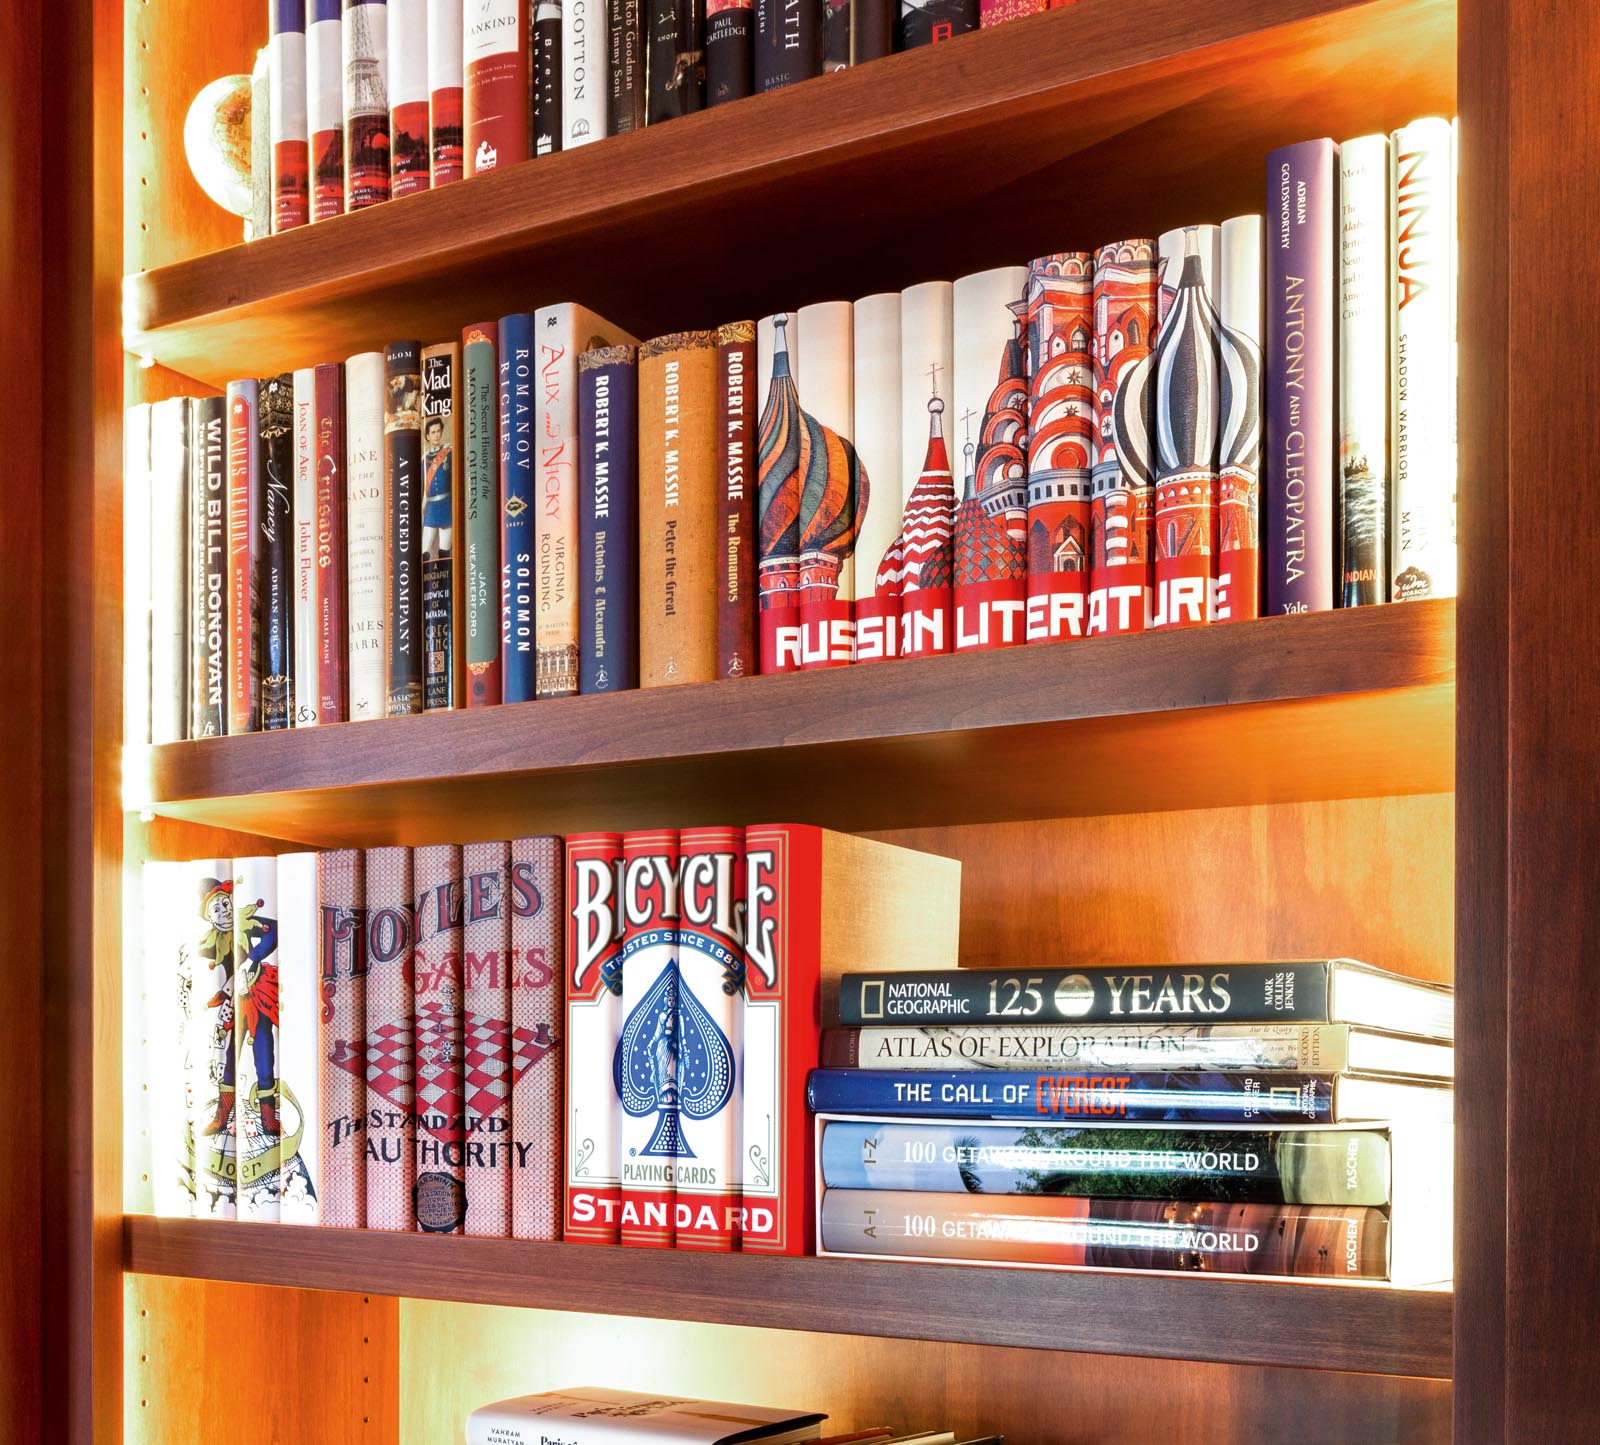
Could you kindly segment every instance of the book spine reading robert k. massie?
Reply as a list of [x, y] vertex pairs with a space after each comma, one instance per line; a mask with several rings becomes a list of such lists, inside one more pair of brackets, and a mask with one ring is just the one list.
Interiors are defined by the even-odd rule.
[[[652, 124], [696, 112], [704, 107], [705, 71], [703, 30], [705, 21], [704, 0], [648, 0], [644, 8], [648, 26], [646, 77], [647, 95], [647, 123]], [[566, 0], [568, 15], [576, 0]], [[569, 121], [568, 134], [573, 130]]]
[[1214, 518], [1215, 536], [1212, 561], [1214, 618], [1219, 621], [1257, 618], [1260, 610], [1259, 505], [1264, 374], [1262, 363], [1262, 216], [1246, 215], [1225, 220], [1221, 225], [1219, 401], [1220, 424], [1218, 492]]
[[387, 346], [384, 415], [386, 523], [385, 530], [386, 596], [385, 630], [387, 658], [385, 714], [390, 717], [423, 711], [423, 660], [421, 564], [421, 397], [420, 346], [414, 342], [399, 342]]
[[319, 721], [320, 683], [320, 606], [318, 593], [317, 538], [318, 486], [316, 467], [316, 400], [314, 371], [307, 367], [294, 371], [293, 515], [294, 532], [293, 726], [313, 726]]
[[387, 650], [385, 639], [387, 605], [386, 532], [387, 527], [385, 418], [386, 360], [384, 352], [372, 351], [350, 357], [345, 365], [345, 477], [347, 652], [348, 716], [354, 720], [382, 717], [386, 711]]
[[525, 160], [529, 154], [529, 26], [527, 0], [463, 0], [463, 51], [465, 87], [464, 158], [468, 176]]
[[233, 942], [235, 1135], [238, 1146], [238, 1218], [278, 1222], [281, 1178], [282, 1100], [278, 1086], [280, 916], [275, 857], [234, 858], [233, 863]]
[[714, 106], [750, 95], [753, 83], [753, 62], [755, 35], [755, 0], [705, 0], [705, 77], [707, 106]]
[[463, 533], [457, 544], [462, 550], [462, 566], [458, 575], [464, 592], [461, 602], [462, 627], [456, 645], [464, 652], [466, 704], [474, 708], [500, 702], [500, 539], [498, 398], [495, 324], [473, 323], [464, 330], [462, 341], [462, 455], [465, 468], [462, 483]]
[[536, 694], [534, 638], [534, 531], [535, 411], [533, 397], [533, 314], [516, 313], [500, 319], [498, 336], [499, 400], [499, 488], [501, 525], [500, 632], [502, 698], [507, 702], [532, 701]]
[[346, 211], [355, 211], [390, 199], [390, 135], [388, 101], [388, 21], [386, 0], [344, 0], [342, 34], [345, 191]]
[[427, 19], [427, 0], [387, 0], [388, 56], [391, 155], [390, 160], [391, 193], [394, 199], [429, 189], [430, 181]]
[[768, 92], [821, 74], [821, 0], [755, 0], [755, 21], [753, 87], [756, 93]]
[[[227, 732], [232, 735], [260, 728], [260, 616], [256, 549], [260, 540], [258, 511], [261, 504], [258, 405], [258, 381], [253, 379], [230, 382], [227, 388], [229, 587], [228, 608], [228, 689]], [[146, 647], [149, 639], [147, 614]]]
[[341, 0], [309, 0], [305, 43], [307, 83], [306, 100], [310, 163], [310, 218], [314, 223], [344, 213], [345, 193]]
[[511, 1234], [519, 1239], [552, 1240], [561, 1236], [563, 1077], [562, 994], [564, 929], [563, 844], [559, 837], [530, 837], [512, 841], [510, 858], [512, 1083], [511, 1088]]
[[[541, 155], [561, 151], [563, 142], [562, 85], [563, 0], [530, 0], [530, 82], [527, 88], [526, 105], [533, 153]], [[643, 65], [641, 60], [640, 86], [642, 99]]]
[[954, 634], [952, 589], [954, 568], [953, 541], [956, 495], [947, 440], [951, 418], [949, 406], [953, 374], [953, 285], [936, 280], [911, 287], [901, 293], [901, 482], [904, 501], [899, 547], [900, 587], [900, 656], [926, 656], [952, 651]]
[[462, 179], [464, 172], [464, 98], [463, 94], [464, 6], [468, 0], [427, 0], [427, 62], [429, 101], [430, 182], [433, 188]]
[[280, 1123], [281, 1182], [280, 1217], [284, 1224], [320, 1225], [324, 1194], [318, 1022], [322, 998], [319, 980], [318, 855], [310, 852], [280, 854], [276, 860], [280, 917], [279, 1013], [280, 1073], [278, 1084]]
[[346, 650], [348, 631], [346, 600], [346, 503], [345, 404], [343, 370], [339, 363], [324, 363], [315, 368], [316, 561], [317, 565], [319, 720], [328, 723], [346, 720]]
[[[188, 1122], [193, 1138], [194, 1213], [196, 1217], [235, 1218], [237, 1211], [236, 1091], [233, 905], [234, 899], [230, 859], [211, 858], [171, 866], [181, 890], [181, 927], [187, 938], [188, 1035], [185, 1040], [191, 1083]], [[145, 908], [161, 908], [161, 900], [146, 898]]]
[[309, 168], [306, 93], [306, 0], [270, 0], [269, 77], [273, 229], [275, 233], [307, 224], [310, 218], [308, 187]]
[[259, 593], [261, 598], [262, 726], [266, 729], [290, 728], [293, 716], [292, 680], [294, 641], [294, 437], [293, 374], [287, 373], [262, 380], [259, 391], [260, 480], [262, 496], [258, 517], [261, 536]]
[[854, 628], [854, 662], [861, 663], [897, 657], [903, 541], [901, 374], [901, 297], [890, 291], [856, 300], [853, 307], [854, 443], [857, 458], [869, 484], [865, 505], [858, 505], [856, 522]]
[[413, 978], [414, 929], [411, 849], [404, 847], [367, 849], [364, 862], [366, 905], [365, 1059], [366, 1163], [365, 1228], [410, 1232], [414, 1226], [415, 1144]]
[[415, 1148], [414, 1212], [417, 1230], [431, 1233], [460, 1233], [466, 1208], [462, 985], [462, 855], [459, 845], [441, 844], [415, 848], [412, 862], [415, 909], [413, 969]]
[[218, 396], [196, 399], [192, 404], [190, 543], [191, 548], [190, 609], [192, 633], [190, 640], [189, 737], [219, 736], [227, 731], [228, 547], [228, 484], [226, 398]]
[[511, 1126], [511, 957], [509, 895], [509, 843], [487, 842], [462, 846], [463, 919], [462, 928], [462, 1025], [465, 1131], [465, 1234], [493, 1237], [510, 1236]]
[[460, 347], [453, 342], [430, 346], [422, 351], [422, 429], [421, 588], [422, 600], [424, 711], [454, 708], [461, 702], [461, 664], [458, 622], [460, 614], [459, 518], [460, 476]]
[[366, 1194], [366, 919], [363, 854], [358, 850], [332, 850], [317, 855], [318, 922], [321, 1004], [318, 1023], [321, 1115], [322, 1203], [320, 1223], [329, 1227], [360, 1228], [365, 1222]]
[[190, 573], [189, 530], [190, 451], [192, 442], [191, 401], [175, 396], [152, 405], [150, 417], [151, 498], [150, 567], [151, 645], [150, 664], [151, 685], [150, 742], [160, 744], [184, 739], [189, 719], [187, 645], [190, 622], [188, 587]]
[[757, 545], [755, 536], [756, 468], [756, 327], [751, 321], [723, 324], [717, 331], [717, 472], [719, 516], [716, 535], [717, 563], [717, 678], [752, 676], [758, 671], [756, 577]]
[[579, 359], [578, 598], [579, 649], [578, 690], [586, 694], [638, 687], [638, 556], [637, 353], [634, 346], [622, 345], [586, 350]]
[[561, 62], [562, 106], [562, 149], [571, 149], [605, 138], [609, 39], [604, 0], [564, 0], [562, 11]]
[[797, 397], [797, 339], [787, 313], [762, 318], [757, 327], [759, 414], [757, 447], [758, 647], [761, 674], [795, 671], [799, 668], [800, 613], [799, 516], [803, 482], [801, 467], [804, 422]]
[[621, 1107], [611, 1071], [620, 1033], [623, 999], [622, 949], [624, 940], [622, 836], [615, 833], [584, 833], [566, 839], [565, 1070], [565, 1240], [614, 1245], [620, 1241]]

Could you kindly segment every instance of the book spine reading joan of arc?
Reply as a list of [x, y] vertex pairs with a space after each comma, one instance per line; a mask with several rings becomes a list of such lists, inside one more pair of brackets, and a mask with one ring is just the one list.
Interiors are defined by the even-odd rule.
[[765, 93], [821, 74], [820, 39], [821, 31], [820, 0], [755, 0], [754, 92]]
[[386, 715], [387, 651], [385, 640], [386, 604], [386, 446], [385, 442], [386, 354], [375, 350], [350, 357], [345, 365], [346, 478], [345, 493], [348, 716], [358, 720]]
[[562, 149], [573, 149], [605, 137], [607, 94], [609, 37], [606, 24], [604, 0], [564, 0], [562, 11], [561, 63], [562, 103]]
[[463, 571], [459, 574], [465, 593], [461, 610], [463, 625], [457, 644], [465, 650], [467, 706], [493, 705], [500, 701], [500, 544], [498, 398], [495, 323], [475, 323], [464, 330], [462, 344], [462, 451], [465, 467], [463, 482]]
[[643, 29], [642, 0], [610, 0], [608, 7], [608, 39], [607, 134], [616, 135], [641, 129], [645, 126], [647, 97], [646, 76], [647, 54]]
[[458, 384], [461, 362], [459, 345], [453, 342], [430, 346], [422, 351], [422, 437], [421, 580], [424, 676], [423, 710], [450, 709], [460, 703], [458, 639], [456, 624], [459, 609], [458, 496], [461, 451]]
[[518, 1239], [552, 1240], [560, 1237], [564, 1052], [561, 1015], [564, 941], [563, 846], [561, 838], [545, 836], [513, 840], [510, 859], [511, 971], [511, 1234]]
[[365, 1075], [366, 1013], [366, 920], [363, 855], [359, 850], [326, 851], [317, 855], [318, 923], [321, 999], [318, 1054], [320, 1070], [322, 1189], [321, 1224], [332, 1227], [359, 1228], [365, 1223], [366, 1187]]
[[320, 681], [320, 614], [316, 539], [318, 514], [315, 433], [315, 376], [312, 368], [298, 368], [294, 373], [294, 490], [293, 503], [294, 567], [293, 726], [313, 726], [319, 721]]
[[854, 448], [864, 475], [870, 480], [866, 505], [858, 507], [855, 551], [854, 662], [861, 663], [897, 657], [903, 541], [901, 374], [901, 296], [896, 292], [874, 294], [856, 301], [853, 308]]
[[391, 193], [394, 199], [429, 189], [430, 181], [428, 66], [427, 40], [427, 0], [387, 0], [391, 161]]
[[278, 1103], [280, 1119], [280, 1219], [285, 1224], [320, 1225], [324, 1185], [322, 1148], [318, 1019], [320, 1008], [317, 884], [318, 855], [310, 852], [280, 854], [276, 861], [280, 922]]
[[228, 705], [227, 732], [232, 735], [260, 728], [260, 617], [257, 557], [260, 535], [258, 511], [261, 503], [258, 404], [258, 381], [253, 379], [230, 382], [227, 391], [229, 497], [228, 502], [229, 572], [228, 627]]
[[799, 514], [803, 483], [801, 463], [804, 426], [797, 394], [797, 346], [788, 315], [782, 314], [762, 318], [757, 327], [757, 356], [760, 415], [757, 447], [758, 629], [759, 667], [762, 675], [799, 670], [800, 610]]
[[262, 725], [265, 729], [290, 728], [292, 721], [294, 546], [293, 526], [294, 470], [294, 380], [292, 372], [262, 380], [259, 392], [259, 422], [262, 499], [259, 510], [261, 577], [258, 587], [261, 599]]
[[562, 150], [564, 132], [562, 111], [563, 91], [562, 49], [563, 45], [563, 0], [530, 0], [532, 74], [527, 99], [534, 154], [544, 155]]
[[195, 399], [192, 403], [193, 435], [191, 450], [191, 616], [192, 620], [189, 737], [221, 736], [227, 729], [228, 547], [228, 483], [226, 399], [220, 396]]
[[386, 516], [385, 544], [386, 580], [385, 635], [388, 659], [385, 712], [388, 717], [422, 712], [423, 682], [420, 558], [421, 448], [421, 401], [420, 346], [412, 341], [387, 346], [384, 423]]
[[188, 583], [190, 574], [189, 533], [190, 454], [192, 442], [191, 399], [175, 396], [152, 405], [150, 416], [151, 508], [150, 567], [151, 595], [151, 742], [159, 744], [183, 740], [189, 722], [187, 644], [190, 622]]
[[212, 858], [171, 866], [183, 889], [182, 927], [190, 935], [189, 962], [188, 1048], [192, 1085], [189, 1122], [194, 1135], [194, 1214], [199, 1217], [235, 1219], [237, 1212], [237, 1181], [234, 960], [232, 860]]
[[[699, 111], [704, 105], [705, 71], [703, 42], [704, 0], [650, 0], [646, 9], [649, 27], [647, 71], [647, 124], [653, 124]], [[576, 0], [565, 0], [569, 13]], [[569, 137], [573, 129], [569, 121], [567, 129]]]
[[388, 95], [388, 21], [386, 0], [344, 0], [342, 36], [343, 68], [344, 161], [347, 211], [355, 211], [390, 199], [390, 137]]
[[464, 159], [468, 176], [525, 160], [529, 154], [529, 33], [527, 0], [463, 0], [463, 52], [465, 88]]
[[533, 314], [517, 313], [500, 319], [498, 337], [501, 552], [501, 682], [504, 702], [532, 701], [536, 694], [534, 635], [534, 526], [535, 411], [533, 399]]
[[429, 105], [430, 186], [436, 188], [463, 178], [464, 113], [463, 80], [464, 0], [427, 0], [427, 61]]
[[511, 1074], [511, 969], [509, 895], [509, 843], [487, 842], [462, 846], [462, 1025], [465, 1131], [465, 1234], [492, 1237], [510, 1236]]
[[280, 917], [275, 858], [269, 856], [233, 859], [233, 943], [235, 1131], [238, 1167], [238, 1218], [278, 1222], [282, 1156], [282, 1096], [279, 1089], [280, 961], [279, 953]]
[[415, 1223], [413, 1192], [415, 1180], [414, 1105], [415, 1059], [413, 1026], [413, 944], [412, 853], [406, 846], [367, 849], [364, 866], [366, 902], [365, 1072], [366, 1152], [365, 1228], [411, 1232]]
[[345, 190], [341, 0], [309, 0], [306, 35], [306, 104], [311, 166], [310, 219], [316, 223], [345, 212]]
[[578, 690], [586, 695], [638, 687], [637, 349], [630, 345], [618, 345], [585, 351], [579, 359], [578, 616], [579, 643]]
[[1221, 225], [1219, 403], [1220, 420], [1218, 492], [1214, 518], [1216, 538], [1213, 550], [1213, 604], [1215, 620], [1254, 619], [1260, 612], [1260, 559], [1259, 506], [1264, 376], [1262, 361], [1262, 216], [1246, 215], [1227, 219]]
[[755, 29], [755, 0], [705, 0], [705, 62], [706, 102], [709, 107], [748, 96], [752, 90]]
[[306, 93], [306, 0], [270, 0], [269, 77], [273, 212], [274, 234], [307, 224], [310, 218], [308, 187], [309, 168]]
[[717, 334], [717, 470], [719, 505], [717, 536], [717, 678], [737, 678], [757, 673], [755, 496], [756, 492], [756, 327], [749, 321], [722, 325]]
[[315, 367], [316, 560], [319, 627], [318, 631], [319, 719], [325, 723], [344, 721], [347, 715], [345, 697], [347, 620], [346, 599], [346, 531], [345, 412], [343, 370], [339, 363], [324, 363]]
[[430, 1233], [461, 1233], [466, 1205], [464, 1159], [465, 1146], [462, 989], [462, 854], [458, 845], [442, 844], [418, 847], [413, 854], [413, 882], [416, 901], [413, 970], [415, 1145], [414, 1213], [417, 1230]]
[[946, 437], [950, 420], [948, 406], [953, 374], [953, 287], [951, 282], [935, 281], [912, 286], [901, 293], [901, 422], [903, 517], [899, 543], [901, 656], [926, 656], [949, 652], [953, 645], [953, 542], [956, 496]]

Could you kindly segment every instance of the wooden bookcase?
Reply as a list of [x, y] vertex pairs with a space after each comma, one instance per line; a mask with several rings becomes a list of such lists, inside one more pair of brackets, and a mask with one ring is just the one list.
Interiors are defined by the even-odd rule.
[[[0, 1050], [5, 1137], [0, 1230], [19, 1242], [1, 1279], [0, 1413], [22, 1441], [207, 1440], [238, 1431], [242, 1372], [259, 1439], [431, 1442], [451, 1438], [471, 1403], [578, 1378], [815, 1402], [843, 1422], [997, 1428], [1015, 1442], [1265, 1439], [1580, 1439], [1600, 1436], [1594, 1177], [1600, 1054], [1585, 1035], [1591, 956], [1600, 939], [1600, 624], [1587, 600], [1600, 495], [1590, 486], [1600, 337], [1600, 248], [1594, 247], [1600, 20], [1579, 0], [1097, 0], [246, 247], [187, 175], [181, 117], [201, 83], [248, 67], [265, 18], [187, 0], [15, 0], [0, 29], [0, 138], [12, 193], [0, 296], [23, 416], [7, 487], [7, 618], [0, 669], [29, 705], [0, 710], [16, 812], [4, 839], [5, 995], [33, 1048]], [[581, 298], [641, 335], [874, 290], [1261, 207], [1267, 150], [1315, 134], [1347, 136], [1454, 109], [1462, 116], [1460, 600], [883, 666], [127, 751], [120, 727], [121, 414], [124, 402], [189, 392], [554, 300]], [[664, 1254], [123, 1217], [119, 909], [125, 872], [142, 858], [764, 816], [820, 821], [962, 858], [964, 963], [1071, 954], [1109, 960], [1351, 954], [1458, 987], [1457, 1270], [1454, 1291]]]

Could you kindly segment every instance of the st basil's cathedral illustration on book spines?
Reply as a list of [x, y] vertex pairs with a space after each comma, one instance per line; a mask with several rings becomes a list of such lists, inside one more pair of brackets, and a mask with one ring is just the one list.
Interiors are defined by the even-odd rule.
[[903, 594], [951, 588], [954, 571], [953, 540], [955, 505], [953, 478], [943, 433], [944, 402], [937, 393], [937, 375], [933, 376], [929, 403], [929, 436], [921, 473], [906, 503], [901, 531], [886, 552], [874, 584], [879, 595]]
[[[956, 586], [995, 581], [1026, 581], [1028, 570], [1027, 541], [1027, 459], [1029, 392], [1026, 349], [1022, 334], [1026, 302], [1013, 303], [1013, 334], [1001, 354], [998, 379], [980, 417], [971, 411], [962, 418], [964, 430], [962, 499], [955, 518], [954, 577]], [[970, 433], [973, 421], [979, 422], [976, 437]]]
[[1153, 506], [1151, 345], [1156, 324], [1156, 249], [1154, 241], [1139, 239], [1104, 246], [1096, 253], [1093, 295], [1096, 454], [1092, 474], [1091, 569], [1149, 564]]

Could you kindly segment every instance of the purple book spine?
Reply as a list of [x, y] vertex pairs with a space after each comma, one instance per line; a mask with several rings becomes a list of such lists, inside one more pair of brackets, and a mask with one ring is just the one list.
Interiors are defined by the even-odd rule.
[[1323, 138], [1283, 148], [1268, 156], [1265, 516], [1262, 537], [1267, 615], [1327, 610], [1334, 606], [1333, 505], [1335, 482], [1335, 213], [1336, 145]]

